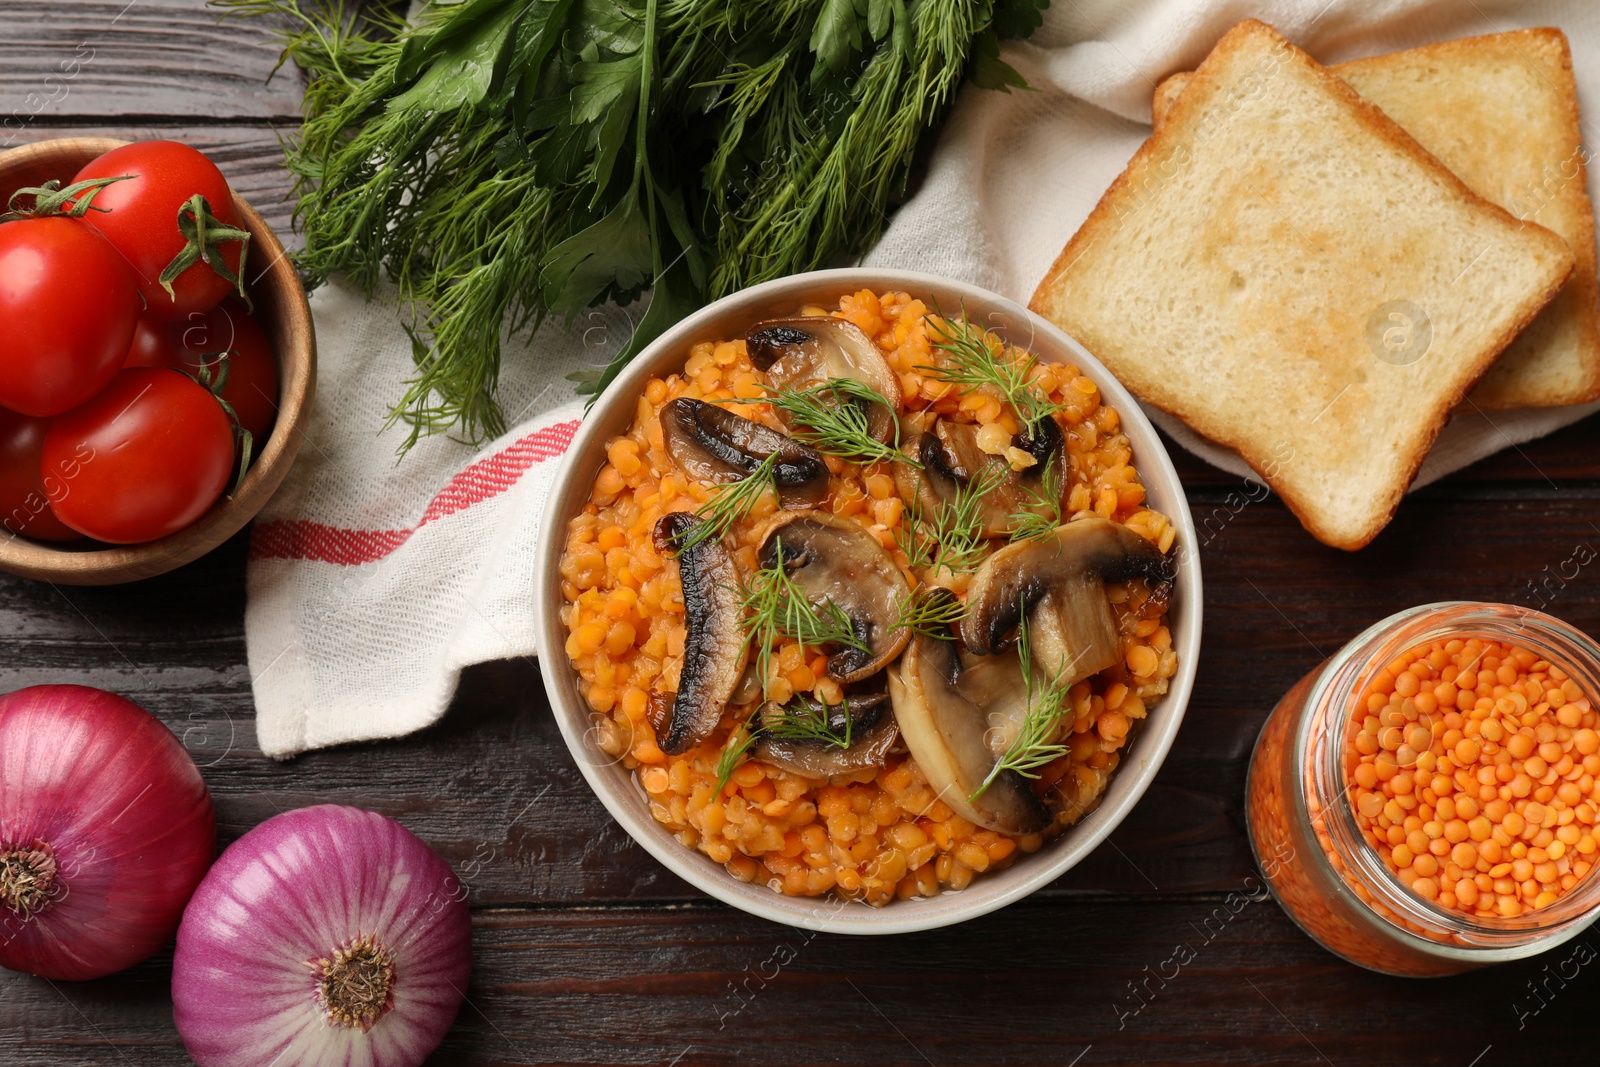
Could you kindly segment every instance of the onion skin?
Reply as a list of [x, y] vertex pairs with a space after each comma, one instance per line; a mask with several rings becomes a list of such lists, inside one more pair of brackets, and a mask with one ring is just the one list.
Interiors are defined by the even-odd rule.
[[48, 685], [20, 690], [0, 699], [0, 851], [28, 848], [37, 839], [53, 849], [59, 872], [51, 903], [26, 918], [0, 902], [0, 966], [56, 980], [87, 980], [120, 971], [151, 956], [171, 939], [186, 903], [215, 855], [215, 815], [199, 768], [167, 726], [130, 701], [97, 689], [72, 685]]
[[[440, 1044], [454, 1019], [471, 975], [470, 918], [463, 887], [447, 863], [411, 832], [385, 816], [351, 807], [321, 804], [280, 814], [256, 827], [226, 850], [192, 897], [178, 934], [172, 985], [175, 1024], [198, 1067], [416, 1067]], [[330, 1022], [319, 999], [316, 963], [359, 938], [376, 939], [393, 960], [392, 1006], [367, 1029]]]

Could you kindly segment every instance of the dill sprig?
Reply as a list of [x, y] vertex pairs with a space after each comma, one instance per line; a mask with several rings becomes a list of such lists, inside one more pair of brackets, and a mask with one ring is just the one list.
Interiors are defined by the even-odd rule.
[[1014, 409], [1025, 425], [1032, 427], [1061, 408], [1032, 385], [1030, 375], [1038, 360], [1032, 353], [1001, 342], [991, 342], [991, 333], [969, 323], [963, 304], [960, 317], [951, 320], [934, 302], [936, 335], [930, 333], [930, 342], [947, 357], [940, 365], [917, 367], [936, 380], [967, 388], [990, 388]]
[[720, 794], [725, 788], [735, 772], [745, 761], [749, 751], [757, 741], [757, 734], [748, 728], [747, 724], [740, 724], [730, 736], [720, 754], [716, 768], [717, 778], [714, 795]]
[[780, 708], [780, 714], [770, 718], [762, 717], [760, 729], [762, 733], [775, 739], [784, 740], [811, 741], [833, 745], [843, 749], [849, 749], [853, 742], [853, 716], [848, 705], [844, 705], [844, 725], [842, 731], [835, 731], [831, 725], [831, 712], [839, 705], [830, 705], [804, 694], [798, 694]]
[[1056, 463], [1056, 456], [1053, 452], [1047, 459], [1041, 475], [1039, 489], [1023, 484], [1033, 506], [1013, 513], [1008, 518], [1013, 540], [1042, 541], [1052, 536], [1063, 520], [1062, 486], [1060, 472]]
[[827, 454], [862, 464], [877, 461], [904, 462], [917, 467], [916, 462], [899, 451], [899, 431], [896, 423], [892, 443], [881, 442], [871, 434], [864, 404], [877, 403], [893, 411], [892, 406], [884, 396], [863, 382], [849, 378], [831, 378], [802, 389], [784, 388], [768, 398], [734, 399], [733, 403], [768, 403], [800, 426], [794, 435], [797, 440]]
[[695, 514], [704, 521], [695, 525], [683, 539], [679, 549], [679, 554], [707, 540], [721, 540], [734, 524], [747, 516], [766, 493], [776, 491], [775, 476], [778, 453], [774, 452], [765, 457], [755, 469], [738, 481], [719, 484], [714, 487], [708, 500]]
[[893, 535], [897, 546], [907, 556], [908, 565], [915, 570], [924, 570], [931, 567], [939, 544], [920, 523], [920, 507], [912, 498], [904, 502], [906, 521], [896, 528]]
[[936, 572], [946, 566], [954, 573], [973, 571], [980, 564], [988, 550], [982, 507], [984, 498], [999, 488], [1010, 472], [1004, 463], [987, 463], [975, 476], [959, 486], [950, 499], [941, 501], [932, 516], [924, 516], [920, 505], [914, 497], [904, 503], [909, 521], [895, 531], [896, 542], [914, 567], [930, 568]]
[[389, 281], [400, 307], [408, 309], [416, 370], [392, 411], [411, 428], [405, 448], [425, 434], [450, 430], [471, 441], [497, 436], [506, 424], [495, 395], [504, 336], [529, 332], [551, 316], [570, 321], [587, 306], [654, 294], [631, 334], [600, 345], [611, 361], [583, 378], [582, 389], [600, 391], [650, 340], [708, 299], [864, 252], [875, 242], [914, 162], [968, 75], [979, 86], [1004, 90], [1022, 80], [999, 59], [999, 38], [1030, 35], [1043, 0], [696, 0], [483, 0], [424, 3], [411, 23], [401, 0], [213, 0], [235, 14], [272, 17], [289, 60], [307, 74], [303, 124], [283, 141], [304, 248], [294, 258], [310, 286], [341, 274], [372, 297]]
[[782, 740], [812, 741], [849, 749], [853, 743], [853, 718], [848, 707], [844, 708], [844, 726], [842, 732], [833, 730], [830, 722], [832, 706], [803, 694], [798, 694], [781, 707], [779, 715], [754, 719], [736, 727], [719, 755], [715, 794], [720, 794], [739, 767], [747, 760], [749, 752], [763, 735]]
[[775, 542], [777, 561], [773, 566], [760, 568], [753, 572], [740, 590], [741, 606], [747, 620], [746, 646], [754, 651], [758, 676], [762, 681], [764, 693], [769, 678], [773, 645], [778, 639], [789, 638], [813, 648], [831, 644], [864, 652], [870, 651], [846, 612], [832, 600], [825, 600], [820, 604], [813, 603], [789, 574], [785, 565], [781, 534]]
[[899, 605], [893, 628], [910, 630], [911, 634], [940, 638], [947, 637], [950, 629], [966, 616], [967, 606], [947, 590], [938, 587], [923, 585], [916, 590], [910, 598]]
[[1041, 681], [1032, 662], [1027, 622], [1025, 613], [1018, 632], [1018, 655], [1025, 682], [1026, 710], [1023, 726], [982, 783], [969, 799], [974, 801], [986, 791], [999, 775], [1009, 770], [1029, 779], [1037, 779], [1042, 768], [1067, 753], [1068, 747], [1053, 740], [1060, 723], [1070, 710], [1070, 689], [1052, 681]]

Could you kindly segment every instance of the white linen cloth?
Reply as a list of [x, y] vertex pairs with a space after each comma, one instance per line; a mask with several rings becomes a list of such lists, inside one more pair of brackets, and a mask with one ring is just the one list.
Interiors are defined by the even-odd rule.
[[[422, 728], [443, 715], [464, 665], [533, 653], [532, 562], [540, 505], [581, 413], [564, 374], [602, 361], [627, 335], [629, 312], [599, 308], [569, 331], [546, 327], [532, 342], [508, 344], [500, 397], [516, 428], [482, 449], [431, 437], [396, 462], [404, 427], [384, 428], [384, 416], [414, 370], [400, 312], [392, 301], [367, 302], [333, 284], [311, 300], [322, 360], [316, 404], [297, 467], [256, 523], [249, 566], [246, 633], [261, 749], [275, 758], [343, 742], [398, 736]], [[1162, 76], [1196, 66], [1223, 33], [1242, 18], [1260, 17], [1326, 64], [1452, 38], [1539, 25], [1557, 25], [1570, 37], [1585, 116], [1600, 105], [1600, 6], [1589, 0], [1222, 0], [1054, 0], [1042, 28], [1027, 42], [1008, 42], [1003, 54], [1034, 90], [1005, 94], [966, 87], [950, 116], [919, 192], [900, 209], [866, 264], [925, 270], [981, 285], [1024, 303], [1063, 245], [1149, 133], [1150, 95]], [[1454, 418], [1421, 468], [1419, 486], [1496, 451], [1551, 432], [1599, 408], [1591, 406]], [[1160, 413], [1151, 414], [1186, 447], [1225, 470], [1248, 476], [1242, 460]]]

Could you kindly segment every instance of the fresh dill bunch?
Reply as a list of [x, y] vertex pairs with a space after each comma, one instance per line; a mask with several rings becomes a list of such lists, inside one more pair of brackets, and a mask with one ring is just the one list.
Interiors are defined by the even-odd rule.
[[798, 694], [781, 708], [781, 715], [761, 718], [760, 730], [763, 734], [781, 740], [813, 741], [848, 749], [853, 742], [853, 717], [848, 706], [844, 707], [842, 731], [833, 730], [831, 723], [832, 712], [837, 705], [829, 705], [804, 694]]
[[931, 344], [945, 354], [945, 360], [938, 366], [921, 366], [917, 368], [936, 380], [967, 388], [990, 388], [1016, 411], [1026, 426], [1031, 427], [1060, 410], [1060, 406], [1052, 402], [1030, 383], [1030, 375], [1038, 360], [1031, 352], [1002, 343], [997, 348], [991, 345], [989, 331], [974, 327], [968, 320], [963, 305], [959, 318], [951, 319], [934, 302], [938, 337], [930, 336]]
[[973, 571], [987, 554], [988, 542], [984, 534], [983, 499], [1000, 487], [1008, 475], [1008, 468], [1002, 463], [988, 463], [977, 474], [959, 487], [951, 499], [941, 501], [932, 516], [923, 516], [921, 506], [913, 499], [905, 503], [908, 520], [895, 534], [897, 543], [913, 566], [931, 568], [935, 571], [947, 566], [954, 573]]
[[865, 383], [853, 378], [830, 378], [802, 389], [786, 388], [769, 397], [734, 399], [733, 403], [767, 403], [799, 425], [794, 437], [803, 443], [839, 458], [863, 464], [878, 461], [901, 462], [919, 466], [899, 450], [899, 431], [896, 423], [894, 441], [886, 444], [872, 435], [863, 403], [876, 403], [892, 410], [892, 406], [884, 396]]
[[1042, 768], [1067, 753], [1068, 747], [1053, 740], [1059, 725], [1070, 709], [1070, 688], [1040, 679], [1032, 661], [1027, 621], [1025, 613], [1018, 632], [1018, 655], [1025, 682], [1026, 710], [1023, 726], [982, 783], [969, 799], [974, 801], [984, 793], [999, 775], [1008, 770], [1030, 779], [1037, 779]]
[[782, 638], [792, 639], [812, 648], [830, 644], [865, 652], [870, 650], [846, 612], [832, 600], [814, 604], [790, 576], [784, 563], [781, 535], [776, 540], [777, 563], [770, 567], [759, 568], [749, 576], [739, 591], [741, 606], [747, 620], [746, 647], [754, 649], [757, 672], [764, 689], [769, 677], [773, 643]]
[[719, 795], [725, 788], [735, 772], [745, 761], [749, 751], [757, 741], [757, 734], [748, 728], [748, 724], [740, 724], [730, 736], [720, 754], [716, 768], [717, 778], [714, 795]]
[[[763, 281], [826, 266], [844, 249], [865, 250], [876, 241], [888, 219], [887, 206], [904, 191], [913, 160], [926, 132], [943, 117], [969, 70], [976, 85], [1003, 90], [1024, 82], [998, 60], [998, 35], [1026, 35], [1038, 22], [1039, 0], [1001, 0], [997, 4], [936, 0], [907, 4], [892, 0], [831, 1], [824, 6], [833, 19], [818, 19], [808, 45], [819, 61], [813, 65], [796, 40], [726, 75], [743, 83], [727, 98], [728, 121], [742, 128], [737, 145], [719, 144], [705, 173], [710, 210], [720, 219], [712, 255], [711, 290], [717, 296]], [[868, 50], [851, 47], [857, 40], [874, 42]]]
[[776, 470], [778, 452], [768, 454], [755, 469], [735, 482], [718, 484], [713, 489], [709, 500], [697, 510], [696, 515], [703, 521], [693, 527], [678, 548], [680, 554], [697, 545], [709, 540], [721, 540], [734, 524], [748, 516], [755, 506], [767, 493], [776, 491]]
[[1013, 540], [1042, 541], [1051, 537], [1063, 521], [1062, 486], [1061, 473], [1056, 462], [1056, 456], [1053, 452], [1047, 459], [1041, 475], [1039, 488], [1024, 486], [1034, 507], [1021, 509], [1008, 517]]
[[1042, 0], [624, 0], [483, 0], [424, 3], [413, 22], [397, 0], [212, 0], [231, 14], [272, 17], [288, 60], [307, 74], [303, 124], [283, 141], [304, 248], [294, 258], [311, 287], [339, 274], [372, 297], [388, 282], [409, 319], [415, 369], [391, 411], [410, 431], [401, 448], [439, 431], [477, 442], [500, 434], [507, 423], [495, 397], [504, 337], [527, 334], [551, 317], [569, 322], [587, 306], [653, 295], [630, 335], [599, 346], [609, 361], [580, 376], [580, 390], [598, 393], [651, 339], [711, 298], [867, 251], [905, 188], [917, 148], [932, 136], [964, 80], [1004, 92], [1023, 83], [999, 58], [999, 39], [1026, 36], [1039, 24]]

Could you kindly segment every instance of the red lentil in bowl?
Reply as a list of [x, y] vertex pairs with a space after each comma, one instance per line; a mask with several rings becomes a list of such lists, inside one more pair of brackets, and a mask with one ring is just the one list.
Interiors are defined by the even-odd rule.
[[1119, 411], [1075, 365], [1036, 360], [962, 316], [900, 289], [855, 289], [768, 320], [751, 319], [743, 337], [702, 337], [687, 347], [682, 364], [641, 383], [628, 426], [610, 437], [588, 498], [564, 528], [559, 582], [564, 648], [593, 721], [585, 740], [635, 778], [654, 821], [737, 879], [791, 896], [828, 896], [875, 905], [935, 897], [1037, 851], [1097, 808], [1148, 712], [1165, 698], [1181, 664], [1167, 620], [1178, 525], [1149, 503]]

